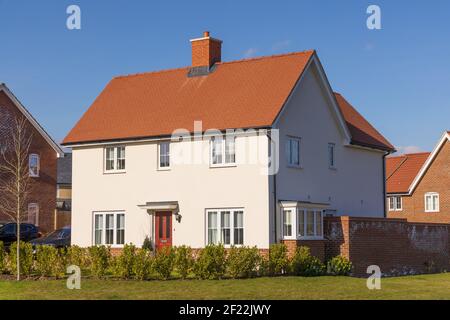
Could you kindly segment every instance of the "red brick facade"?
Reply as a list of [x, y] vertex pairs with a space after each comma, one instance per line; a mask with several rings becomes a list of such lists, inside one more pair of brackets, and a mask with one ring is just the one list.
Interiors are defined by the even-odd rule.
[[[450, 142], [447, 140], [438, 153], [414, 191], [411, 196], [402, 196], [402, 211], [388, 211], [388, 218], [403, 218], [413, 222], [450, 223]], [[439, 212], [425, 212], [425, 194], [429, 192], [435, 192], [439, 194]]]
[[[56, 206], [56, 189], [57, 167], [57, 154], [55, 150], [33, 126], [30, 122], [29, 129], [33, 137], [30, 149], [30, 153], [38, 154], [40, 158], [40, 168], [39, 177], [32, 178], [31, 193], [29, 199], [29, 203], [36, 203], [39, 207], [39, 230], [44, 233], [54, 230], [54, 214]], [[8, 138], [9, 128], [14, 125], [15, 118], [22, 115], [13, 102], [4, 92], [0, 90], [0, 112], [1, 116], [0, 121], [0, 145], [3, 140]], [[0, 213], [0, 220], [8, 220], [8, 218]]]
[[198, 67], [205, 66], [210, 67], [217, 62], [221, 62], [221, 41], [209, 37], [209, 32], [204, 32], [204, 38], [192, 41], [192, 67]]

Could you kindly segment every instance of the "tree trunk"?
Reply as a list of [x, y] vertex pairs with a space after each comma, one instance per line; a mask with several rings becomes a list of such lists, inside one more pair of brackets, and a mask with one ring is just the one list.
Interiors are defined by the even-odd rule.
[[[16, 234], [17, 238], [16, 255], [16, 259], [17, 277], [17, 281], [20, 281], [20, 212], [20, 192], [19, 192], [18, 191], [17, 202], [17, 217]], [[18, 185], [18, 190], [20, 191], [20, 187], [19, 182]]]

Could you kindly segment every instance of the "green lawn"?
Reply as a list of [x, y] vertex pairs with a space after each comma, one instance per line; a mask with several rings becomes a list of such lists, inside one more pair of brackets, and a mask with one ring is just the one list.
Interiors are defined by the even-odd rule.
[[231, 280], [205, 281], [193, 280], [149, 281], [145, 282], [133, 281], [95, 280], [82, 279], [81, 290], [68, 290], [63, 280], [24, 281], [19, 283], [12, 281], [0, 281], [0, 299], [145, 299], [450, 299], [450, 274], [438, 274], [382, 279], [382, 290], [367, 290], [365, 279], [342, 277], [324, 277], [310, 278], [294, 277], [262, 278], [242, 280]]

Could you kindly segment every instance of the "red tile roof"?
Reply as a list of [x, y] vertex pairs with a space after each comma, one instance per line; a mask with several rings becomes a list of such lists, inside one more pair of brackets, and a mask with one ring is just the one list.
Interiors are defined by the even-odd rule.
[[348, 102], [343, 96], [338, 93], [335, 93], [336, 99], [346, 122], [348, 128], [352, 137], [352, 143], [359, 145], [378, 148], [384, 150], [391, 151], [395, 149], [389, 142], [389, 141], [380, 134], [352, 105], [351, 106]]
[[[228, 62], [217, 63], [214, 71], [206, 76], [186, 77], [190, 68], [184, 68], [117, 77], [110, 82], [62, 142], [67, 145], [72, 144], [105, 141], [135, 139], [171, 135], [174, 130], [183, 128], [193, 132], [193, 125], [196, 120], [202, 121], [203, 131], [208, 129], [249, 128], [270, 127], [273, 123], [307, 65], [316, 51], [306, 51], [281, 55]], [[353, 143], [385, 150], [393, 150], [393, 146], [367, 122], [341, 95], [336, 94], [336, 98], [351, 134]]]
[[428, 151], [423, 153], [405, 154], [405, 155], [393, 157], [386, 157], [386, 179], [387, 183], [386, 188], [387, 193], [407, 193], [410, 186], [417, 175], [430, 154]]

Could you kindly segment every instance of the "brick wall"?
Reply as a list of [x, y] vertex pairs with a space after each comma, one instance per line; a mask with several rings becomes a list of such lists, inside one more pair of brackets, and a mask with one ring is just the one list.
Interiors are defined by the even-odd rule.
[[311, 255], [312, 255], [318, 258], [322, 261], [324, 262], [325, 260], [325, 252], [326, 240], [283, 240], [282, 242], [286, 245], [288, 252], [288, 257], [291, 258], [294, 254], [298, 246], [299, 247], [304, 246], [309, 247], [311, 251]]
[[[393, 218], [405, 218], [409, 221], [414, 222], [446, 223], [450, 223], [450, 143], [448, 140], [442, 147], [431, 165], [419, 183], [411, 196], [406, 196], [402, 197], [403, 211], [388, 212], [388, 217]], [[440, 212], [425, 212], [425, 201], [424, 197], [426, 192], [439, 192]]]
[[362, 218], [350, 217], [337, 217], [333, 218], [326, 218], [324, 222], [326, 241], [325, 254], [326, 259], [340, 254], [350, 259], [354, 266], [354, 275], [359, 276], [367, 275], [366, 270], [369, 265], [378, 265], [384, 275], [402, 275], [422, 273], [439, 272], [450, 269], [450, 250], [449, 241], [450, 225], [444, 224], [411, 223], [403, 219]]
[[[54, 226], [54, 211], [56, 207], [56, 185], [57, 163], [57, 156], [55, 151], [32, 125], [29, 123], [29, 129], [33, 137], [30, 149], [30, 153], [37, 153], [40, 157], [40, 176], [37, 178], [32, 178], [31, 191], [28, 203], [37, 203], [39, 206], [39, 227], [42, 232], [46, 233], [53, 230]], [[23, 116], [20, 112], [4, 92], [0, 92], [0, 144], [6, 139], [8, 139], [10, 128], [14, 125], [16, 116]], [[9, 220], [7, 216], [0, 214], [0, 220]]]

